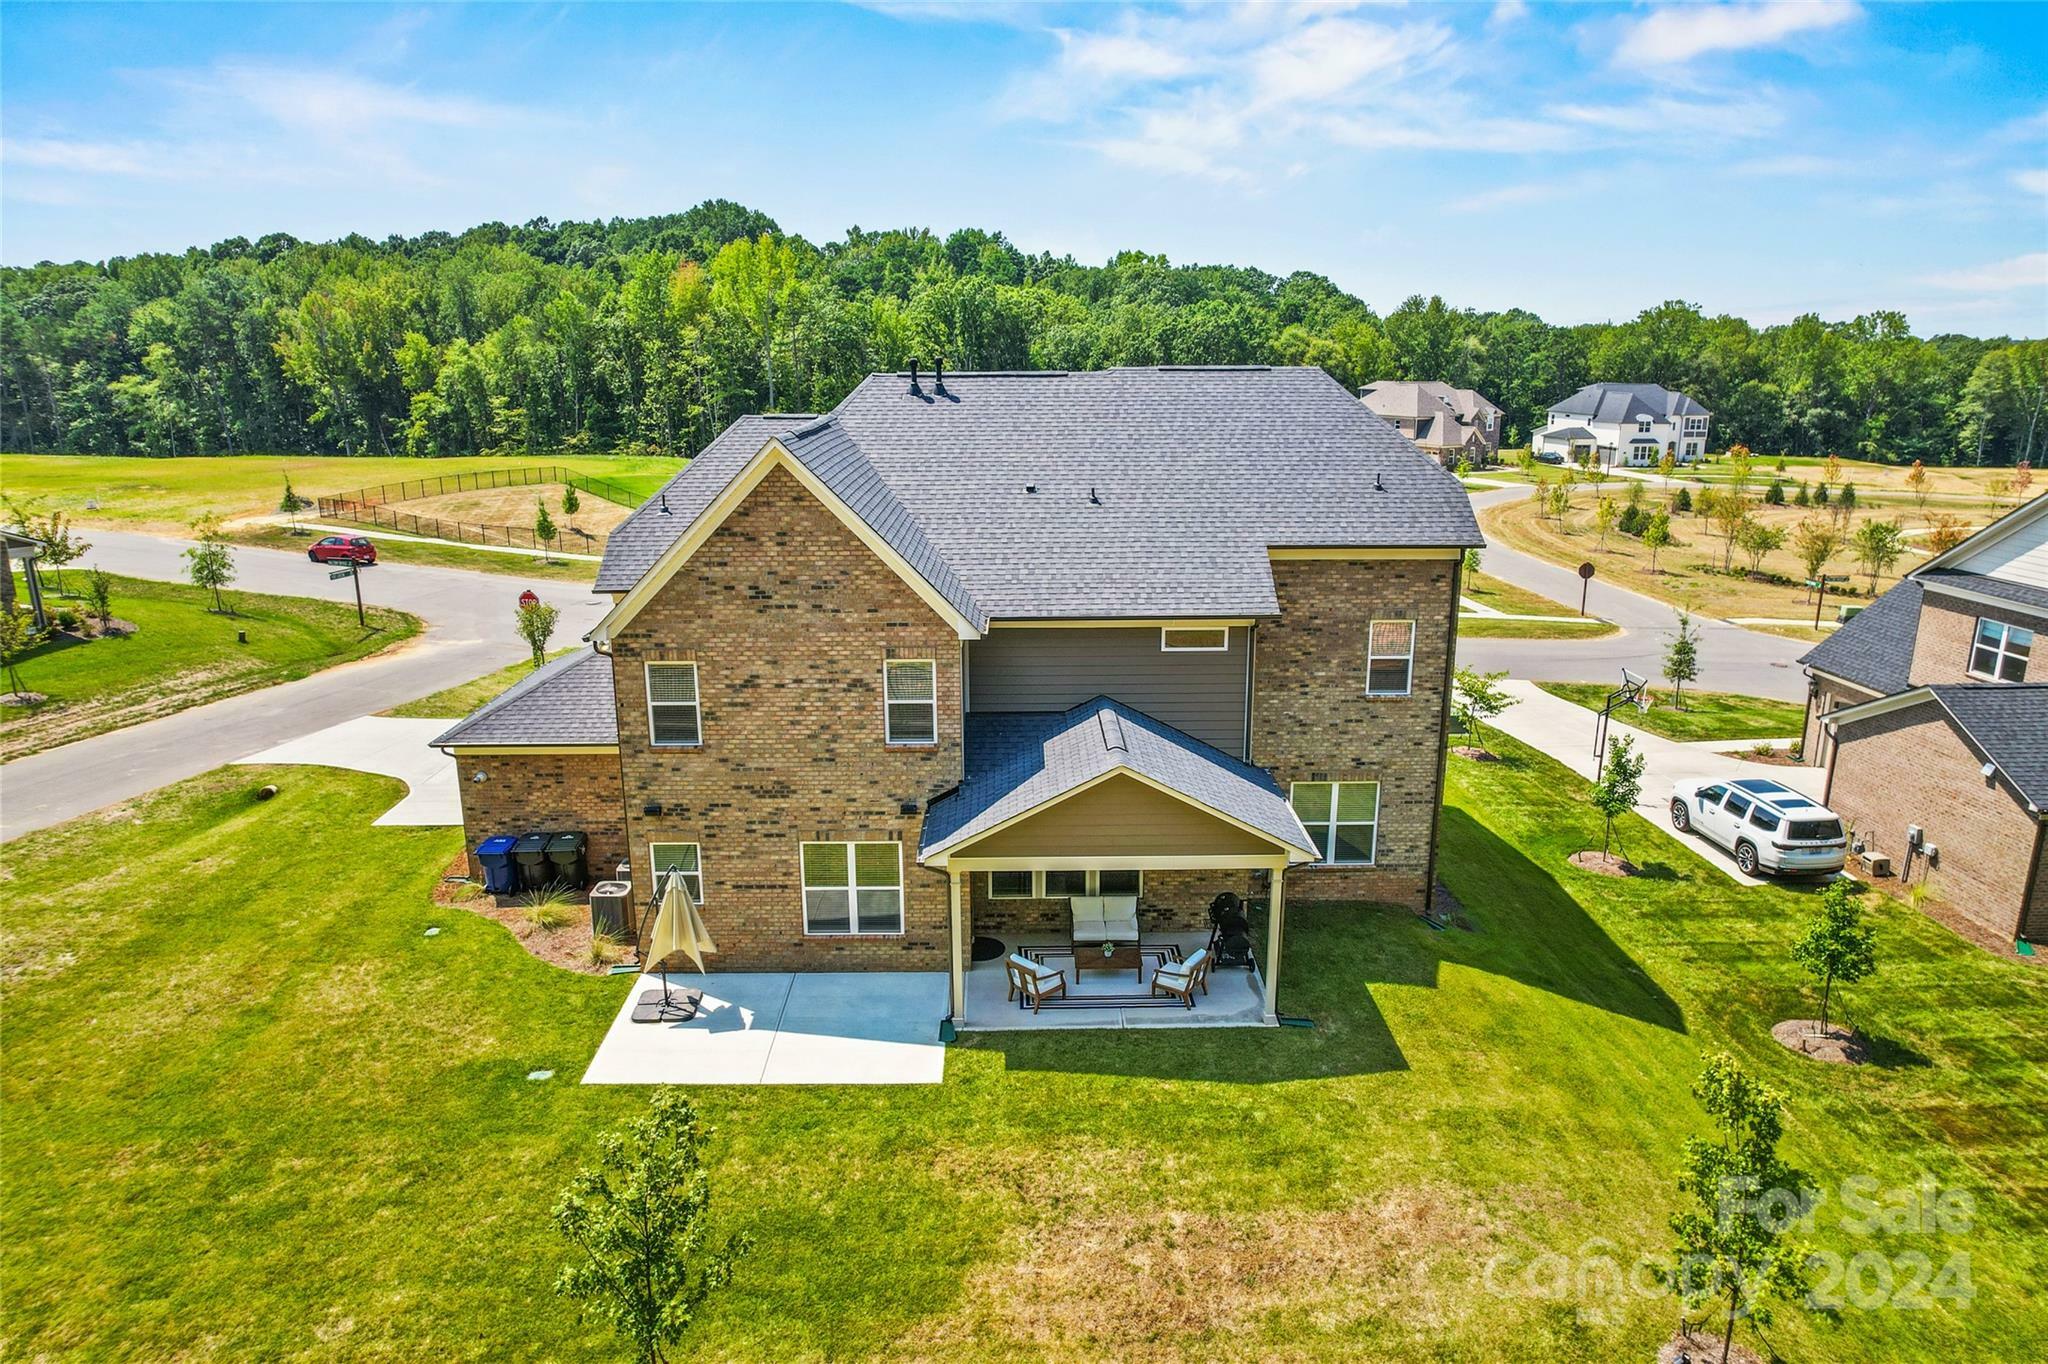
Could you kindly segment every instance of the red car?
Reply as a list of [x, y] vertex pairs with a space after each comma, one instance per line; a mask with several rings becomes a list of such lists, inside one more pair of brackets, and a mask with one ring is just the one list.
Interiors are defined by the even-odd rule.
[[352, 560], [365, 565], [377, 564], [377, 550], [367, 537], [335, 535], [323, 538], [308, 548], [308, 558], [321, 563]]

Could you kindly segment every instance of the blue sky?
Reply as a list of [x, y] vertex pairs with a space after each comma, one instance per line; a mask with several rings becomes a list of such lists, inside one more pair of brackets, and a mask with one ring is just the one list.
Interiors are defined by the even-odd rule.
[[673, 211], [713, 195], [741, 200], [818, 241], [859, 226], [992, 227], [1025, 247], [1100, 261], [1119, 248], [1327, 275], [1381, 309], [1419, 291], [1478, 308], [1526, 306], [1559, 323], [1623, 317], [1673, 296], [1769, 324], [1812, 309], [1834, 319], [1878, 307], [1904, 308], [1919, 332], [2048, 333], [2048, 5], [1860, 5], [1849, 0], [1691, 5], [972, 6], [904, 0], [859, 6], [0, 6], [0, 261], [95, 258], [281, 230], [309, 238]]

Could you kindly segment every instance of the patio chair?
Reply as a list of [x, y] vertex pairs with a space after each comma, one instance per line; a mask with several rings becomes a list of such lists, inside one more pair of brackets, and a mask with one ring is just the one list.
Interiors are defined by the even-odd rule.
[[1156, 971], [1152, 979], [1152, 989], [1155, 994], [1162, 992], [1181, 999], [1187, 1008], [1193, 1008], [1193, 992], [1198, 988], [1206, 995], [1208, 991], [1206, 983], [1212, 958], [1208, 948], [1200, 948], [1182, 962], [1163, 965]]
[[1137, 944], [1140, 940], [1137, 916], [1137, 896], [1078, 896], [1069, 898], [1073, 922], [1072, 943], [1077, 949], [1084, 945], [1112, 942]]
[[1020, 954], [1012, 954], [1004, 960], [1009, 987], [1005, 1000], [1021, 998], [1031, 1003], [1034, 1014], [1038, 1013], [1045, 998], [1066, 995], [1068, 982], [1065, 971], [1036, 962]]

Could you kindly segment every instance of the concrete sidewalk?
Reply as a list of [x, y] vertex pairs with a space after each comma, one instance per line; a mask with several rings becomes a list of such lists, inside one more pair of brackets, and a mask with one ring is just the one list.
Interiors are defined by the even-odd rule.
[[455, 826], [463, 823], [454, 759], [427, 744], [455, 722], [445, 719], [414, 719], [366, 716], [344, 722], [235, 761], [240, 765], [279, 764], [319, 765], [396, 777], [408, 785], [408, 795], [372, 822], [379, 826]]
[[[1646, 759], [1639, 812], [1735, 880], [1751, 886], [1766, 883], [1738, 872], [1728, 852], [1695, 834], [1680, 834], [1670, 828], [1669, 803], [1674, 782], [1734, 779], [1738, 777], [1767, 777], [1820, 801], [1825, 773], [1816, 767], [1763, 764], [1727, 755], [1719, 750], [1744, 748], [1751, 741], [1731, 740], [1714, 743], [1690, 743], [1671, 740], [1622, 724], [1623, 712], [1610, 721], [1608, 736], [1628, 735]], [[1490, 725], [1560, 762], [1590, 781], [1596, 768], [1593, 746], [1597, 714], [1554, 696], [1528, 681], [1506, 680], [1499, 685], [1519, 701]]]

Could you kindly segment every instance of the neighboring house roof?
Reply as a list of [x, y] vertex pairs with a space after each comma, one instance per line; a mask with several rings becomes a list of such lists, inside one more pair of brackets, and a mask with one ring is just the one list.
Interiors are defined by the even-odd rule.
[[826, 482], [947, 597], [950, 573], [974, 619], [1272, 615], [1279, 609], [1267, 553], [1270, 547], [1462, 548], [1483, 543], [1467, 496], [1458, 482], [1318, 369], [1249, 367], [945, 375], [943, 386], [899, 374], [870, 375], [821, 423], [742, 418], [610, 537], [595, 589], [629, 591], [773, 436]]
[[1474, 390], [1454, 388], [1441, 383], [1426, 381], [1382, 381], [1360, 389], [1360, 400], [1371, 412], [1391, 420], [1412, 420], [1418, 424], [1413, 438], [1418, 445], [1446, 447], [1464, 445], [1483, 435], [1480, 419], [1487, 412], [1499, 416], [1502, 410]]
[[1886, 695], [1908, 688], [1923, 598], [1921, 584], [1912, 577], [1904, 579], [1806, 653], [1798, 661], [1814, 670], [1837, 677], [1854, 685]]
[[1987, 574], [1947, 569], [1930, 570], [1924, 567], [1912, 574], [1913, 580], [1934, 591], [1952, 590], [1980, 597], [1990, 597], [2026, 608], [2038, 614], [2048, 614], [2048, 589]]
[[1666, 420], [1687, 416], [1710, 416], [1709, 411], [1688, 396], [1655, 384], [1626, 384], [1598, 383], [1585, 386], [1560, 401], [1551, 403], [1547, 410], [1583, 420], [1605, 423], [1629, 422], [1645, 417]]
[[543, 747], [615, 745], [619, 741], [611, 658], [586, 647], [547, 663], [432, 741], [434, 747], [469, 746]]
[[959, 787], [932, 802], [925, 817], [920, 861], [1120, 772], [1148, 780], [1302, 854], [1301, 860], [1312, 860], [1318, 852], [1273, 776], [1148, 715], [1106, 697], [1098, 697], [1060, 713], [968, 714], [965, 724], [965, 778]]
[[1546, 428], [1536, 433], [1537, 438], [1546, 438], [1564, 440], [1595, 440], [1595, 435], [1591, 430], [1583, 426], [1560, 425]]
[[1940, 705], [1980, 752], [1999, 768], [2035, 812], [2048, 808], [2048, 744], [2041, 743], [2041, 735], [2048, 732], [2048, 684], [1965, 683], [1928, 685], [1838, 711], [1826, 718], [1831, 728], [1876, 717], [1910, 706], [1932, 702]]

